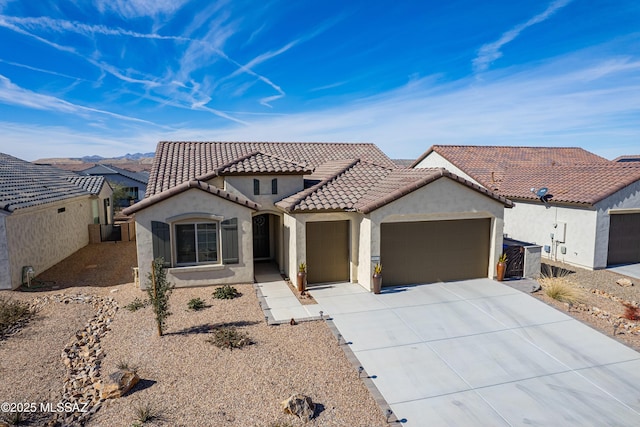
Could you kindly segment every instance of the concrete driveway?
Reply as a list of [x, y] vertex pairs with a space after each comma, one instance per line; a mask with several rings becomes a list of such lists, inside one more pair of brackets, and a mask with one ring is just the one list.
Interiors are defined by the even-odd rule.
[[522, 292], [488, 279], [474, 280], [386, 289], [381, 295], [374, 295], [355, 284], [337, 284], [310, 288], [311, 293], [325, 313], [330, 315], [344, 338], [398, 418], [407, 426], [514, 426], [518, 425], [557, 426], [573, 425], [586, 426], [640, 426], [640, 354]]
[[612, 267], [607, 268], [607, 270], [620, 274], [628, 276], [636, 279], [640, 279], [640, 262], [635, 264], [631, 264], [623, 265]]

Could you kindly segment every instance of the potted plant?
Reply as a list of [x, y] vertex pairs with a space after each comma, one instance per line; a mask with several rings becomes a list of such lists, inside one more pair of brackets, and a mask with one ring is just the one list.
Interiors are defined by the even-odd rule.
[[382, 285], [382, 267], [380, 263], [376, 263], [374, 266], [374, 272], [372, 278], [373, 286], [373, 290], [374, 294], [380, 294]]
[[506, 265], [507, 257], [505, 253], [502, 253], [498, 260], [496, 272], [497, 274], [497, 280], [499, 281], [503, 281], [504, 279], [506, 269]]
[[299, 266], [299, 270], [297, 274], [297, 290], [301, 293], [305, 291], [306, 287], [306, 264], [302, 261]]

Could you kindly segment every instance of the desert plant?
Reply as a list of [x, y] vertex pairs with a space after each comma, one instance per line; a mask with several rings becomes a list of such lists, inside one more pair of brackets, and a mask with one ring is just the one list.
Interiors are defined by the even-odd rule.
[[507, 259], [507, 257], [506, 253], [502, 253], [498, 259], [498, 262], [501, 263], [506, 263]]
[[160, 414], [150, 403], [146, 403], [142, 405], [138, 405], [134, 407], [135, 419], [142, 424], [144, 424], [151, 421], [156, 420], [160, 418]]
[[382, 265], [380, 263], [376, 263], [374, 266], [374, 275], [378, 275], [382, 274]]
[[147, 287], [148, 296], [156, 318], [159, 336], [163, 335], [164, 328], [166, 327], [166, 318], [171, 315], [169, 308], [169, 298], [174, 287], [166, 278], [166, 272], [164, 268], [164, 258], [158, 257], [152, 263], [152, 270], [148, 277], [149, 283]]
[[4, 422], [8, 424], [6, 425], [13, 426], [17, 426], [21, 425], [26, 421], [24, 416], [24, 412], [10, 412], [6, 414], [3, 418]]
[[190, 310], [197, 311], [201, 310], [206, 307], [205, 302], [205, 301], [200, 298], [192, 298], [192, 299], [188, 301], [188, 307]]
[[1, 336], [16, 324], [27, 319], [32, 316], [33, 310], [26, 304], [22, 302], [9, 300], [0, 297], [0, 336]]
[[622, 303], [625, 308], [624, 314], [622, 315], [625, 319], [633, 321], [637, 321], [640, 320], [640, 309], [639, 307], [626, 302], [622, 302]]
[[149, 303], [149, 301], [145, 300], [141, 300], [141, 299], [137, 297], [131, 302], [123, 307], [129, 311], [134, 312], [142, 308], [146, 307]]
[[125, 371], [130, 371], [137, 372], [137, 366], [130, 366], [128, 363], [128, 362], [120, 360], [116, 365], [117, 369]]
[[299, 266], [299, 272], [303, 272], [302, 273], [306, 272], [306, 263], [302, 262], [301, 262]]
[[228, 326], [213, 329], [213, 335], [207, 341], [219, 348], [228, 348], [232, 350], [234, 348], [241, 348], [252, 343], [247, 334], [239, 331], [234, 327]]
[[562, 302], [571, 303], [576, 303], [580, 302], [580, 295], [566, 280], [559, 278], [544, 278], [540, 280], [542, 287], [544, 293], [551, 298]]
[[240, 295], [236, 288], [229, 285], [224, 285], [224, 286], [217, 288], [213, 293], [213, 297], [217, 299], [232, 299]]

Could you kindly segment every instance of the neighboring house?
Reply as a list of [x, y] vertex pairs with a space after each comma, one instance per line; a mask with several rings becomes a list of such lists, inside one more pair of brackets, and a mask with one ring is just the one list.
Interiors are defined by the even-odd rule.
[[[111, 221], [110, 197], [112, 190], [102, 177], [81, 176], [49, 166], [33, 164], [0, 152], [0, 289], [15, 289], [24, 282], [26, 269], [31, 266], [35, 274], [39, 274], [88, 244], [89, 240], [88, 224]], [[105, 206], [109, 208], [99, 209]]]
[[115, 201], [122, 206], [128, 206], [141, 200], [145, 197], [147, 184], [149, 177], [148, 173], [144, 172], [133, 172], [108, 164], [97, 164], [92, 167], [78, 172], [83, 175], [102, 176], [106, 178], [110, 185], [114, 188], [118, 186], [122, 187], [125, 193], [123, 200]]
[[[442, 167], [515, 202], [514, 208], [505, 212], [504, 232], [506, 237], [543, 246], [547, 257], [590, 269], [596, 269], [619, 264], [640, 262], [640, 167], [627, 163], [612, 162], [580, 148], [468, 146], [452, 146], [434, 145], [413, 163], [415, 168]], [[548, 192], [542, 201], [536, 193], [542, 188], [547, 188]]]
[[627, 163], [632, 163], [640, 165], [640, 155], [622, 155], [624, 156], [620, 156], [613, 160], [614, 162]]
[[373, 265], [380, 261], [384, 268], [384, 286], [493, 276], [495, 262], [501, 250], [504, 208], [511, 206], [511, 202], [440, 168], [424, 170], [399, 168], [373, 144], [292, 143], [162, 142], [158, 145], [145, 199], [123, 211], [126, 215], [135, 214], [139, 275], [148, 278], [153, 258], [164, 257], [168, 280], [179, 286], [191, 286], [249, 282], [254, 281], [254, 262], [274, 261], [287, 276], [295, 277], [300, 263], [307, 263], [308, 283], [355, 282], [370, 290]]

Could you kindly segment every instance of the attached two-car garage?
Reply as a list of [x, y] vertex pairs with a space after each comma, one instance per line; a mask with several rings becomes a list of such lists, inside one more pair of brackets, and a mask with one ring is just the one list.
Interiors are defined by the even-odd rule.
[[383, 266], [383, 286], [426, 283], [487, 277], [491, 244], [491, 218], [474, 219], [412, 222], [381, 223], [381, 262]]

